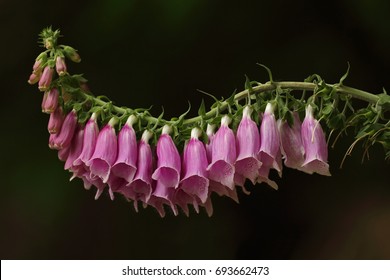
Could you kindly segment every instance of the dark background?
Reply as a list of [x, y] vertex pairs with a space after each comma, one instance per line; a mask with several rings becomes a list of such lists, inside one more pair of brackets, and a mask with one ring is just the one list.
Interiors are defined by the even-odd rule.
[[41, 92], [26, 83], [35, 57], [42, 49], [37, 46], [37, 35], [46, 25], [60, 28], [64, 37], [60, 41], [78, 49], [82, 58], [80, 65], [69, 64], [70, 73], [85, 73], [91, 89], [97, 94], [106, 94], [118, 104], [133, 107], [148, 107], [153, 104], [156, 115], [164, 105], [166, 117], [176, 116], [187, 110], [187, 99], [197, 108], [203, 96], [195, 90], [202, 89], [219, 97], [228, 96], [236, 89], [243, 90], [245, 73], [252, 79], [265, 82], [268, 75], [255, 64], [260, 62], [272, 68], [276, 80], [302, 80], [312, 73], [319, 73], [329, 83], [337, 82], [345, 71], [349, 60], [352, 67], [346, 84], [379, 94], [383, 87], [390, 89], [390, 2], [385, 0], [301, 1], [208, 1], [204, 0], [130, 1], [113, 0], [77, 1], [20, 1], [0, 0], [1, 149], [0, 214], [0, 257], [16, 259], [229, 259], [243, 258], [268, 259], [373, 259], [390, 258], [390, 208], [389, 163], [385, 162], [382, 147], [373, 147], [370, 159], [361, 164], [362, 149], [359, 145], [340, 171], [339, 164], [353, 138], [345, 137], [330, 153], [331, 177], [311, 176], [285, 168], [282, 179], [276, 179], [281, 189], [275, 192], [263, 185], [253, 186], [251, 196], [240, 195], [240, 205], [226, 198], [214, 197], [214, 215], [210, 218], [204, 213], [175, 217], [170, 213], [162, 220], [153, 209], [142, 210], [138, 215], [124, 199], [118, 198], [112, 203], [106, 193], [96, 202], [93, 191], [84, 191], [80, 180], [68, 181], [69, 176], [54, 151], [48, 149], [47, 116], [40, 112]]

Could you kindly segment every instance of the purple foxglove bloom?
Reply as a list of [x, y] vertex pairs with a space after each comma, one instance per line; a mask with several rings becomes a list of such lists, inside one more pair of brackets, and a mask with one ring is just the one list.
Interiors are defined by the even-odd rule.
[[258, 156], [260, 161], [262, 162], [262, 166], [266, 167], [270, 167], [276, 169], [280, 174], [282, 170], [281, 162], [280, 142], [280, 137], [278, 128], [274, 113], [274, 109], [271, 103], [268, 103], [265, 110], [261, 124], [260, 129], [260, 147]]
[[65, 118], [61, 128], [60, 132], [56, 134], [51, 134], [50, 138], [51, 138], [52, 142], [50, 143], [53, 148], [58, 149], [62, 149], [69, 146], [74, 135], [75, 130], [77, 125], [77, 115], [75, 110], [70, 111]]
[[63, 57], [58, 56], [56, 59], [56, 71], [60, 77], [61, 76], [62, 76], [66, 74], [67, 73], [67, 69], [65, 61]]
[[[258, 160], [257, 156], [260, 146], [260, 137], [258, 128], [255, 122], [251, 118], [252, 109], [248, 106], [244, 108], [243, 117], [238, 127], [236, 136], [236, 140], [237, 150], [238, 156], [235, 164], [236, 174], [242, 175], [244, 178], [248, 178], [254, 184], [256, 184], [256, 180], [258, 176], [258, 171], [261, 166], [261, 162]], [[243, 186], [243, 182], [239, 184]]]
[[38, 86], [39, 90], [44, 91], [48, 90], [50, 86], [54, 72], [54, 69], [48, 66], [47, 65], [44, 69], [42, 74], [39, 80], [39, 82]]
[[235, 170], [234, 163], [236, 159], [236, 148], [235, 137], [233, 132], [228, 126], [231, 120], [228, 116], [224, 116], [221, 121], [221, 125], [213, 139], [212, 146], [212, 159], [211, 164], [207, 167], [208, 175], [209, 179], [220, 183], [233, 190], [235, 186], [234, 180], [234, 176]]
[[59, 105], [53, 113], [50, 114], [50, 116], [48, 124], [48, 130], [50, 134], [57, 134], [61, 129], [62, 124], [64, 120], [64, 116], [62, 108]]
[[163, 128], [162, 133], [158, 141], [157, 146], [157, 168], [152, 175], [152, 178], [157, 181], [156, 190], [160, 189], [177, 188], [179, 184], [181, 168], [181, 162], [179, 153], [172, 139], [169, 134], [171, 131], [171, 127], [166, 124]]
[[64, 168], [66, 170], [72, 171], [73, 172], [75, 167], [74, 165], [74, 161], [78, 158], [81, 153], [83, 146], [84, 130], [81, 126], [77, 126], [75, 133], [75, 134], [69, 147], [69, 152]]
[[191, 138], [186, 146], [185, 146], [183, 154], [183, 160], [182, 164], [184, 177], [181, 181], [181, 189], [188, 194], [198, 196], [202, 203], [205, 203], [207, 199], [209, 181], [207, 178], [207, 173], [206, 171], [208, 164], [205, 147], [203, 143], [198, 139], [202, 131], [198, 128], [193, 128], [191, 134]]
[[29, 76], [28, 83], [31, 85], [36, 84], [40, 79], [41, 73], [33, 73]]
[[99, 128], [96, 120], [97, 116], [94, 112], [91, 117], [88, 121], [85, 127], [84, 132], [83, 144], [83, 148], [79, 156], [74, 162], [75, 165], [83, 165], [86, 167], [88, 166], [84, 165], [90, 160], [93, 154], [95, 149], [96, 143], [99, 133]]
[[93, 154], [90, 160], [85, 164], [90, 167], [91, 175], [92, 180], [97, 177], [101, 179], [104, 184], [108, 182], [111, 167], [114, 163], [116, 159], [117, 155], [117, 139], [114, 127], [116, 123], [116, 119], [112, 118], [106, 126], [101, 130], [99, 134], [96, 142], [96, 146]]
[[59, 96], [59, 92], [57, 88], [52, 88], [52, 89], [46, 92], [45, 92], [42, 103], [42, 112], [47, 113], [49, 114], [54, 112], [57, 107], [58, 103]]
[[[134, 176], [136, 171], [137, 153], [137, 144], [135, 132], [132, 126], [136, 122], [137, 118], [133, 115], [128, 118], [126, 124], [122, 128], [118, 135], [118, 155], [115, 163], [111, 168], [111, 172], [110, 176], [122, 179], [123, 185], [124, 186], [131, 182]], [[113, 188], [114, 192], [120, 188]]]
[[315, 172], [321, 175], [330, 176], [329, 167], [327, 160], [328, 154], [327, 145], [324, 133], [318, 120], [313, 117], [313, 109], [309, 104], [306, 109], [306, 115], [301, 128], [301, 133], [303, 145], [305, 152], [305, 160], [302, 166], [306, 172], [311, 174]]
[[152, 151], [150, 146], [148, 143], [152, 135], [152, 132], [146, 130], [143, 134], [138, 147], [138, 159], [136, 172], [132, 182], [125, 187], [121, 190], [124, 195], [128, 198], [130, 198], [136, 201], [139, 200], [147, 204], [152, 194], [152, 174], [153, 164]]
[[294, 111], [293, 116], [293, 120], [294, 122], [290, 128], [289, 124], [285, 121], [279, 120], [278, 123], [279, 130], [281, 142], [281, 151], [284, 158], [284, 163], [286, 167], [302, 170], [302, 165], [304, 161], [304, 153], [305, 153], [302, 141], [301, 134], [301, 122], [298, 113]]

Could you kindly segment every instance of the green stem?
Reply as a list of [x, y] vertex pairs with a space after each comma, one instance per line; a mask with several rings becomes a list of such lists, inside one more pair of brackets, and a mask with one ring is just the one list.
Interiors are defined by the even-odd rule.
[[[288, 81], [284, 82], [270, 82], [253, 87], [252, 90], [253, 94], [257, 94], [268, 91], [275, 90], [278, 86], [282, 89], [299, 90], [314, 91], [317, 85], [315, 83], [305, 82], [295, 82]], [[328, 86], [334, 87], [339, 94], [346, 94], [358, 99], [374, 104], [378, 102], [379, 98], [378, 96], [371, 93], [343, 85], [336, 84]], [[228, 106], [228, 102], [224, 101], [216, 108], [212, 109], [206, 113], [203, 119], [209, 119], [215, 116], [218, 112], [226, 110]], [[173, 121], [160, 120], [157, 118], [148, 115], [145, 119], [151, 123], [163, 122], [161, 123], [173, 124]], [[201, 121], [202, 117], [200, 115], [196, 117], [190, 118], [183, 121], [183, 125], [190, 125]], [[235, 95], [234, 98], [235, 101], [239, 101], [247, 97], [250, 91], [246, 90], [243, 90]], [[114, 111], [121, 114], [125, 114], [127, 112], [126, 109], [113, 105], [112, 107]], [[106, 105], [106, 102], [95, 97], [93, 97], [95, 100], [95, 104], [102, 106]], [[87, 95], [86, 93], [83, 94]]]

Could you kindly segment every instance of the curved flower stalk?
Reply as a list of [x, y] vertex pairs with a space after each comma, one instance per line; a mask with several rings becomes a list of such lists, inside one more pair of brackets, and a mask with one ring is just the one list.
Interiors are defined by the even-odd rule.
[[[237, 186], [241, 186], [246, 194], [245, 186], [264, 182], [276, 190], [279, 186], [273, 179], [272, 169], [276, 170], [281, 178], [283, 166], [296, 169], [310, 174], [314, 173], [329, 176], [327, 136], [336, 135], [336, 140], [347, 131], [353, 131], [356, 139], [346, 154], [350, 154], [355, 144], [361, 141], [366, 149], [378, 142], [385, 148], [386, 157], [390, 159], [390, 122], [387, 115], [390, 110], [390, 97], [385, 93], [373, 94], [343, 85], [348, 72], [335, 84], [326, 84], [319, 75], [312, 75], [303, 82], [275, 82], [269, 69], [262, 65], [268, 72], [270, 81], [263, 84], [247, 79], [244, 90], [224, 100], [217, 100], [207, 112], [203, 102], [196, 117], [186, 118], [187, 112], [179, 117], [168, 120], [151, 116], [148, 110], [115, 106], [108, 98], [94, 96], [81, 75], [70, 75], [67, 65], [68, 60], [78, 63], [81, 59], [74, 47], [56, 44], [60, 33], [49, 28], [41, 32], [42, 45], [47, 49], [36, 58], [28, 82], [32, 84], [38, 84], [38, 90], [43, 91], [42, 110], [50, 114], [48, 126], [50, 148], [58, 150], [58, 157], [72, 174], [72, 178], [81, 178], [86, 189], [97, 187], [96, 200], [108, 185], [109, 195], [114, 199], [114, 193], [122, 194], [133, 203], [137, 212], [139, 203], [156, 208], [162, 217], [168, 208], [177, 216], [179, 207], [187, 216], [191, 205], [197, 213], [202, 206], [210, 217], [213, 212], [212, 200], [213, 193], [229, 197], [238, 202]], [[368, 102], [367, 107], [356, 110], [352, 107], [354, 98]], [[142, 137], [137, 139], [142, 131]]]

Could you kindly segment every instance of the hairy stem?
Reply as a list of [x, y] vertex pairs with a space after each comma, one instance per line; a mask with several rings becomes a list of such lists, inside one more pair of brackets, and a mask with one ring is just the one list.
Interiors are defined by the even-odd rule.
[[[304, 82], [298, 82], [286, 81], [284, 82], [270, 82], [256, 86], [252, 88], [252, 94], [257, 94], [268, 91], [274, 90], [278, 87], [284, 89], [314, 91], [316, 87], [316, 83]], [[339, 94], [344, 94], [352, 96], [354, 98], [362, 100], [374, 104], [378, 102], [379, 98], [377, 95], [365, 91], [342, 85], [337, 84], [328, 86], [334, 87]], [[207, 120], [215, 116], [219, 112], [224, 111], [228, 106], [228, 101], [223, 101], [218, 108], [214, 108], [207, 112], [203, 118]], [[235, 101], [239, 101], [247, 97], [250, 91], [246, 90], [243, 90], [235, 95], [234, 98]], [[183, 125], [190, 125], [201, 121], [201, 116], [191, 118], [183, 120]], [[163, 122], [169, 124], [174, 122], [160, 120], [157, 118], [148, 115], [145, 119], [151, 123]], [[113, 105], [112, 109], [118, 113], [123, 114], [127, 113], [126, 109]], [[108, 103], [104, 101], [93, 96], [97, 105], [103, 106]], [[83, 94], [87, 95], [86, 93]]]

